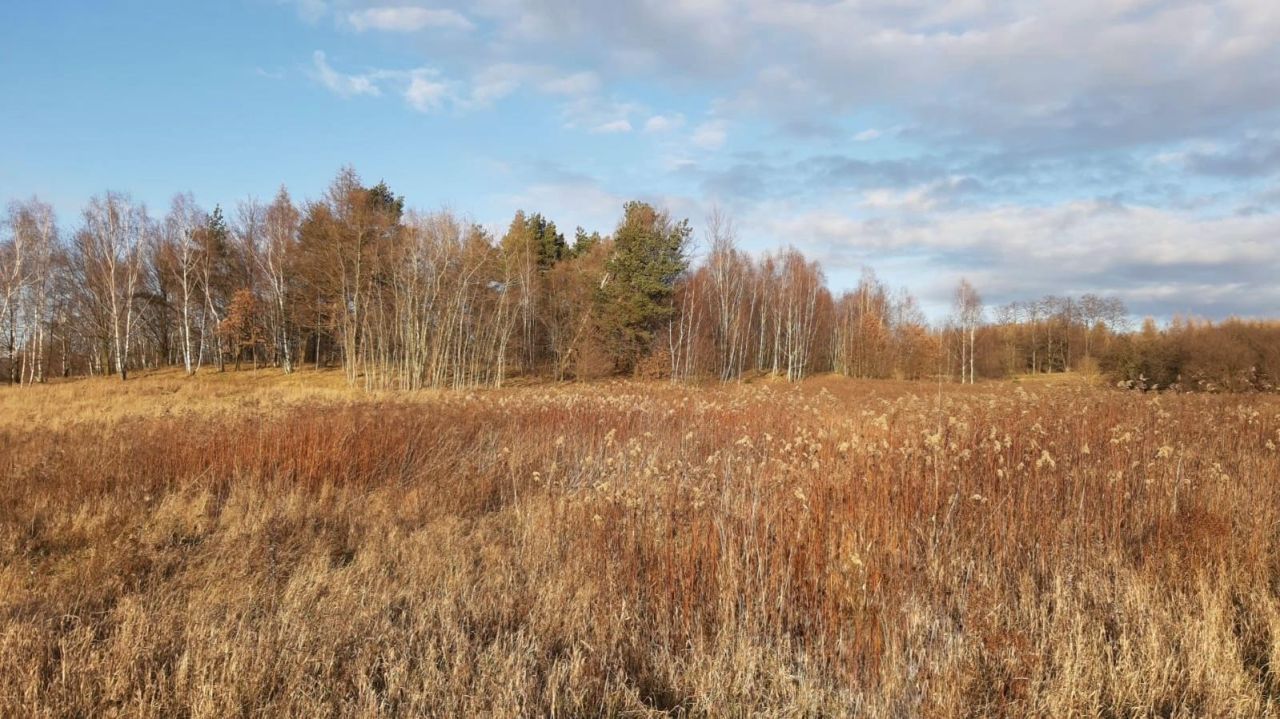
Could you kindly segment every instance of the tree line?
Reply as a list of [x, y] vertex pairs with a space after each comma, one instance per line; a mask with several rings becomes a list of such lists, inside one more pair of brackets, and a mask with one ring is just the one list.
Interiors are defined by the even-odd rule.
[[1125, 332], [1126, 310], [1118, 300], [1090, 295], [1015, 303], [987, 310], [975, 287], [962, 280], [948, 321], [930, 325], [911, 293], [889, 288], [867, 269], [854, 289], [833, 294], [819, 265], [792, 247], [753, 256], [739, 247], [733, 221], [717, 212], [708, 220], [701, 257], [695, 261], [693, 227], [648, 202], [629, 202], [609, 235], [577, 229], [571, 239], [543, 215], [517, 212], [501, 237], [448, 211], [415, 212], [383, 182], [367, 187], [352, 168], [344, 168], [319, 199], [298, 202], [282, 187], [271, 201], [244, 200], [230, 218], [219, 206], [206, 213], [189, 194], [176, 195], [161, 218], [124, 194], [109, 192], [89, 200], [74, 231], [62, 234], [51, 206], [36, 199], [11, 204], [0, 240], [0, 368], [10, 383], [37, 383], [56, 376], [116, 374], [124, 380], [132, 371], [177, 365], [190, 375], [202, 370], [270, 366], [287, 373], [303, 367], [340, 367], [351, 383], [376, 388], [497, 386], [515, 376], [560, 380], [618, 375], [730, 381], [766, 373], [793, 380], [824, 371], [865, 378], [939, 377], [966, 382], [1024, 372], [1057, 372], [1099, 366], [1129, 373], [1149, 347]]
[[1122, 386], [1146, 390], [1169, 389], [1218, 392], [1280, 391], [1280, 322], [1233, 319], [1218, 323], [1176, 318], [1163, 330], [1150, 320], [1143, 321], [1140, 331], [1117, 338], [1112, 350], [1102, 358], [1103, 368], [1112, 379]]

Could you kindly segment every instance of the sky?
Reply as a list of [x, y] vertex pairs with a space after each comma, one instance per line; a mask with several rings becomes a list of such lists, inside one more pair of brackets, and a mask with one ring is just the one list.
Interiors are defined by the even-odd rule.
[[162, 215], [173, 193], [191, 191], [205, 208], [272, 196], [283, 183], [296, 198], [317, 198], [342, 165], [352, 165], [369, 185], [383, 179], [414, 208], [454, 210], [500, 233], [516, 209], [543, 213], [563, 229], [612, 230], [629, 198], [659, 203], [701, 232], [713, 207], [732, 217], [742, 246], [756, 252], [792, 245], [821, 262], [833, 290], [854, 286], [863, 266], [918, 295], [930, 316], [941, 317], [958, 280], [969, 278], [990, 305], [1051, 294], [1119, 296], [1136, 316], [1280, 316], [1280, 3], [1275, 0], [560, 0], [220, 0], [3, 0], [0, 4], [0, 203], [36, 195], [56, 206], [64, 233], [75, 228], [86, 200], [109, 189], [125, 191]]

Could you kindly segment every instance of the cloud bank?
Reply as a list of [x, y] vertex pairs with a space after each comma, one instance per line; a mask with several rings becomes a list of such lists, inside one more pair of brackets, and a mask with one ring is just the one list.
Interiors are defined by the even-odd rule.
[[[1120, 295], [1143, 313], [1260, 314], [1280, 313], [1275, 277], [1280, 267], [1280, 4], [1270, 0], [841, 0], [618, 0], [606, 4], [565, 0], [483, 0], [396, 5], [336, 0], [323, 5], [327, 17], [360, 33], [414, 38], [426, 64], [415, 70], [338, 71], [318, 52], [314, 60], [316, 80], [338, 96], [372, 102], [384, 94], [402, 94], [410, 110], [510, 113], [515, 122], [529, 97], [553, 108], [566, 132], [611, 139], [632, 160], [614, 169], [596, 167], [576, 189], [593, 197], [655, 196], [699, 212], [715, 203], [736, 213], [746, 241], [755, 248], [794, 243], [828, 262], [833, 274], [862, 263], [915, 267], [922, 292], [942, 297], [962, 274], [982, 283], [991, 298], [1088, 291]], [[470, 38], [460, 46], [432, 40], [442, 33]], [[575, 164], [573, 150], [559, 146], [561, 163]], [[546, 182], [530, 176], [528, 199]], [[314, 18], [318, 0], [301, 5]]]

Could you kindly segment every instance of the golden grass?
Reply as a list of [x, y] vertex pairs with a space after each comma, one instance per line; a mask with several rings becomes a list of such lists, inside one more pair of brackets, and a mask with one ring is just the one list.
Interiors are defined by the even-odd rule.
[[206, 375], [193, 380], [165, 372], [120, 385], [96, 380], [0, 391], [0, 716], [644, 716], [1257, 716], [1280, 713], [1280, 535], [1280, 402], [1264, 397], [1136, 395], [1080, 384], [946, 386], [820, 379], [802, 384], [690, 388], [623, 382], [473, 392], [370, 396], [345, 389], [340, 376]]
[[242, 412], [274, 413], [303, 403], [328, 402], [340, 403], [369, 396], [351, 388], [340, 370], [304, 371], [285, 376], [276, 369], [219, 373], [211, 369], [188, 378], [180, 368], [138, 373], [135, 381], [122, 382], [116, 377], [77, 378], [18, 388], [0, 387], [0, 428], [16, 430], [36, 428], [60, 428], [82, 421], [116, 422], [131, 418], [175, 416], [189, 414], [203, 416]]

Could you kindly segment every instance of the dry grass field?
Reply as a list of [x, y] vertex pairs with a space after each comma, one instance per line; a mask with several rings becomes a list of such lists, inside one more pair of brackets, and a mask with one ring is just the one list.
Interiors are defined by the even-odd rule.
[[451, 393], [369, 394], [346, 390], [340, 374], [243, 373], [187, 379], [171, 372], [120, 382], [90, 379], [0, 393], [0, 717], [464, 716], [1275, 716], [1280, 706], [1280, 401], [1262, 396], [1143, 395], [1076, 382], [993, 383], [967, 387], [828, 379], [693, 388], [622, 382]]

